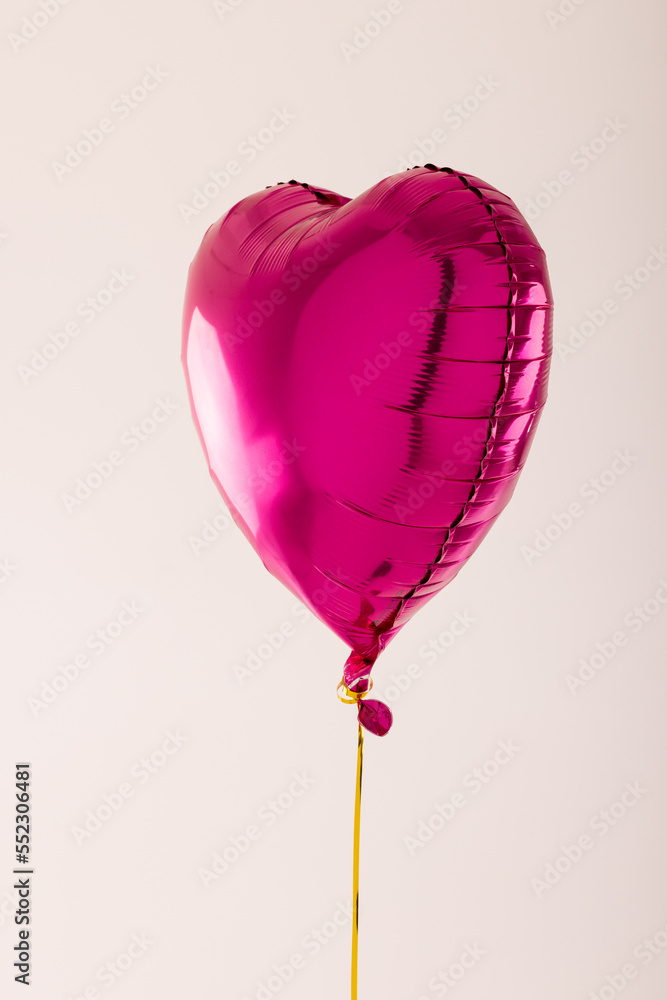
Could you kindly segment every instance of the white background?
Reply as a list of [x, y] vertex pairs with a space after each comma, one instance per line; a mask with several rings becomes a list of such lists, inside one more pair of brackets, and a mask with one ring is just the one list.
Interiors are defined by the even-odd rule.
[[[503, 1000], [656, 999], [667, 987], [665, 654], [664, 409], [664, 268], [652, 254], [665, 240], [664, 11], [656, 2], [565, 2], [560, 20], [544, 2], [408, 0], [366, 44], [359, 32], [381, 5], [290, 0], [225, 3], [73, 0], [46, 19], [35, 2], [8, 0], [2, 8], [2, 191], [0, 202], [2, 285], [2, 527], [0, 535], [3, 680], [0, 791], [0, 979], [4, 996], [25, 995], [13, 979], [13, 768], [28, 759], [33, 768], [32, 998], [171, 998], [348, 997], [350, 922], [314, 955], [305, 936], [332, 922], [350, 895], [356, 719], [334, 694], [348, 649], [315, 618], [297, 619], [294, 598], [270, 576], [239, 531], [224, 517], [192, 424], [180, 362], [180, 319], [187, 268], [207, 227], [245, 195], [291, 177], [353, 196], [401, 167], [401, 158], [426, 145], [429, 160], [477, 175], [509, 194], [529, 217], [548, 258], [556, 305], [555, 340], [578, 347], [554, 357], [549, 400], [523, 477], [506, 512], [461, 575], [404, 628], [375, 667], [376, 690], [383, 694], [415, 662], [422, 672], [392, 704], [396, 724], [387, 738], [366, 738], [361, 863], [360, 1000], [449, 996]], [[425, 846], [410, 853], [405, 844], [495, 751], [501, 739], [521, 748]], [[232, 670], [286, 621], [296, 632], [243, 684]], [[252, 823], [261, 837], [206, 889], [200, 873]], [[239, 146], [269, 123], [277, 107], [295, 117], [250, 163]], [[53, 166], [106, 116], [114, 125], [98, 146], [66, 172]], [[257, 812], [288, 789], [296, 772], [313, 783], [270, 827]], [[566, 683], [620, 629], [627, 641], [575, 691]], [[82, 503], [65, 497], [115, 450], [123, 460]], [[243, 163], [239, 176], [188, 213], [197, 192], [232, 158]], [[136, 617], [100, 654], [87, 643], [98, 628], [112, 633], [123, 602], [135, 602]], [[164, 79], [122, 119], [115, 103], [140, 84], [150, 67]], [[434, 982], [468, 947], [485, 953], [453, 987]], [[600, 815], [622, 796], [627, 782], [640, 785], [635, 804], [615, 807], [614, 826], [602, 835]], [[419, 650], [442, 633], [449, 649], [429, 666]], [[305, 963], [280, 990], [276, 970], [298, 953]], [[133, 276], [108, 305], [104, 292], [115, 270]], [[453, 643], [446, 635], [457, 614], [476, 619]], [[562, 855], [585, 834], [592, 845], [575, 864]], [[88, 323], [79, 306], [91, 295], [105, 307]], [[170, 730], [184, 739], [170, 756], [160, 749]], [[105, 820], [88, 837], [80, 832], [98, 809]], [[618, 449], [630, 455], [621, 474], [609, 472]], [[150, 424], [159, 400], [168, 401], [166, 420]], [[609, 119], [618, 121], [613, 141], [598, 141]], [[126, 958], [133, 934], [149, 943]], [[132, 427], [155, 428], [139, 442]], [[433, 129], [447, 133], [431, 152]], [[561, 871], [541, 888], [551, 863]], [[576, 502], [579, 518], [561, 516]]]

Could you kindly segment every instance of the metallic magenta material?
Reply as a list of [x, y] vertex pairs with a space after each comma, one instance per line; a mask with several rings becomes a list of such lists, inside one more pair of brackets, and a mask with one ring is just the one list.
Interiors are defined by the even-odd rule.
[[392, 725], [393, 719], [391, 711], [387, 705], [380, 701], [373, 699], [366, 699], [358, 702], [358, 721], [369, 731], [375, 735], [382, 736], [387, 734]]
[[245, 198], [209, 229], [189, 270], [184, 313], [183, 357], [193, 414], [214, 479], [235, 520], [268, 568], [352, 649], [343, 677], [350, 690], [365, 691], [376, 656], [418, 609], [451, 581], [480, 543], [512, 495], [545, 401], [551, 350], [552, 299], [544, 252], [512, 200], [477, 177], [428, 165], [386, 178], [353, 200], [290, 180]]

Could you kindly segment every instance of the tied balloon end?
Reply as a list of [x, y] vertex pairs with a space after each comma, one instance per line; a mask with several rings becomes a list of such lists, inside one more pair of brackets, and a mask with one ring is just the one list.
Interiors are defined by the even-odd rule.
[[372, 686], [371, 671], [379, 651], [375, 647], [365, 655], [355, 651], [351, 652], [344, 666], [343, 675], [343, 683], [353, 693], [363, 696], [369, 692]]
[[344, 677], [338, 685], [337, 693], [340, 700], [346, 704], [357, 704], [358, 723], [374, 735], [383, 736], [387, 734], [393, 723], [392, 713], [388, 705], [376, 699], [367, 699], [366, 696], [370, 691], [373, 685], [372, 679], [368, 677], [366, 689], [362, 691], [354, 690], [347, 686]]

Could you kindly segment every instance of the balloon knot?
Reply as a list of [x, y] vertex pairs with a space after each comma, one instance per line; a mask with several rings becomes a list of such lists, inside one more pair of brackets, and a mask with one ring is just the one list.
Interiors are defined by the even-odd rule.
[[375, 735], [384, 736], [392, 726], [393, 718], [390, 708], [384, 703], [375, 699], [365, 699], [373, 686], [373, 680], [369, 677], [367, 681], [367, 685], [364, 690], [355, 690], [347, 686], [344, 679], [340, 681], [337, 690], [339, 700], [346, 704], [356, 704], [357, 706], [359, 724]]

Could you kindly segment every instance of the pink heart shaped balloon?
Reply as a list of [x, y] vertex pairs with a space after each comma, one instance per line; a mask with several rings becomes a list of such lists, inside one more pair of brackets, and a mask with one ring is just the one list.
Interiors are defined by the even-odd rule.
[[544, 253], [512, 200], [478, 178], [429, 165], [386, 178], [353, 200], [291, 180], [243, 199], [207, 231], [189, 272], [184, 313], [183, 357], [193, 413], [214, 479], [233, 516], [269, 570], [352, 648], [343, 677], [351, 691], [367, 692], [371, 667], [379, 652], [420, 607], [455, 577], [510, 499], [545, 402], [551, 347], [552, 300]]

